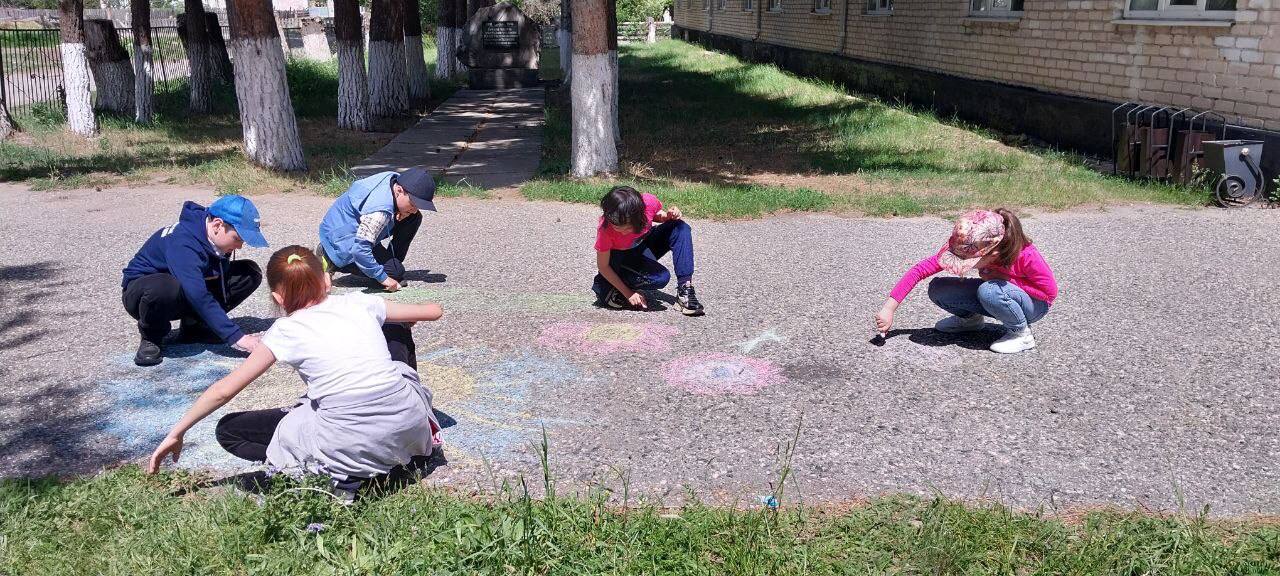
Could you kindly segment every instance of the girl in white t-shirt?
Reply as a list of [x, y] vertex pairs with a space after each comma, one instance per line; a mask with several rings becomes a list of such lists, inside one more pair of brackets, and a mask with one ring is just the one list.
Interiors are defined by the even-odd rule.
[[302, 246], [290, 246], [274, 253], [267, 267], [267, 278], [274, 300], [285, 312], [261, 338], [261, 343], [241, 365], [203, 393], [152, 454], [147, 471], [154, 473], [167, 455], [179, 459], [186, 430], [233, 398], [278, 360], [295, 367], [307, 387], [295, 407], [226, 414], [215, 429], [218, 442], [232, 454], [250, 461], [264, 461], [273, 467], [327, 474], [345, 485], [384, 474], [399, 465], [409, 465], [415, 457], [429, 457], [438, 442], [439, 425], [432, 412], [431, 394], [418, 380], [413, 339], [408, 324], [439, 319], [443, 312], [438, 304], [409, 304], [389, 302], [368, 294], [329, 295], [330, 283], [316, 254]]

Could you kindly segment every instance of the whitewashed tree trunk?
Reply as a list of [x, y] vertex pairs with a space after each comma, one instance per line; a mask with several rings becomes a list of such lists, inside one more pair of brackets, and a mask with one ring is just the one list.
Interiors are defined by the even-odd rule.
[[455, 43], [454, 37], [455, 29], [451, 27], [439, 26], [437, 29], [437, 51], [435, 77], [438, 79], [451, 79], [454, 75], [454, 64], [456, 60], [456, 55], [454, 51]]
[[81, 43], [61, 43], [60, 48], [64, 79], [64, 87], [66, 95], [67, 122], [69, 131], [82, 136], [94, 136], [97, 132], [97, 128], [91, 100], [90, 72], [85, 44]]
[[3, 93], [0, 93], [0, 141], [7, 139], [15, 130], [15, 125], [8, 109]]
[[646, 43], [652, 44], [656, 42], [656, 24], [651, 16], [646, 19]]
[[371, 130], [368, 86], [368, 82], [364, 67], [363, 42], [338, 40], [339, 75], [338, 128], [359, 131], [367, 131]]
[[134, 70], [134, 120], [141, 124], [150, 124], [154, 117], [154, 108], [153, 49], [151, 38], [151, 13], [149, 0], [131, 0], [131, 25], [133, 29], [133, 53], [132, 58]]
[[402, 42], [379, 41], [369, 40], [369, 85], [371, 114], [378, 117], [389, 117], [398, 115], [407, 109], [407, 85], [405, 75], [405, 62]]
[[407, 87], [409, 100], [416, 103], [423, 102], [430, 98], [429, 72], [425, 62], [423, 41], [421, 36], [405, 36], [404, 47], [406, 58]]
[[571, 82], [572, 64], [572, 32], [563, 27], [557, 31], [558, 38], [560, 62], [561, 68], [563, 72], [562, 76], [564, 85]]
[[322, 20], [318, 18], [307, 18], [302, 20], [301, 30], [304, 54], [307, 59], [321, 61], [327, 61], [331, 56], [330, 49]]
[[571, 88], [572, 122], [571, 174], [576, 177], [589, 177], [601, 173], [612, 173], [617, 170], [618, 160], [613, 124], [609, 111], [610, 95], [612, 84], [610, 58], [607, 52], [593, 54], [572, 54], [573, 82]]
[[277, 37], [237, 37], [233, 36], [231, 45], [235, 75], [235, 88], [242, 121], [245, 153], [252, 162], [267, 168], [288, 171], [306, 170], [306, 167], [294, 112], [291, 104], [285, 70], [285, 58]]
[[611, 119], [614, 139], [616, 144], [620, 145], [622, 140], [621, 136], [619, 118], [619, 63], [617, 49], [609, 50], [609, 62], [611, 81], [609, 98]]

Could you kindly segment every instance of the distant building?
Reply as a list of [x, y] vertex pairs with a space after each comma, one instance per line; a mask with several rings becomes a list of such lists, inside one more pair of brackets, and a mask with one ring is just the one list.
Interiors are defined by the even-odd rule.
[[822, 77], [858, 90], [906, 100], [1014, 132], [1028, 133], [1049, 141], [1099, 153], [1110, 151], [1110, 110], [1126, 100], [1221, 113], [1228, 120], [1271, 132], [1264, 134], [1235, 131], [1240, 135], [1264, 136], [1280, 147], [1280, 90], [1280, 6], [1260, 0], [675, 0], [675, 36], [694, 40], [759, 61], [769, 61], [801, 74]]

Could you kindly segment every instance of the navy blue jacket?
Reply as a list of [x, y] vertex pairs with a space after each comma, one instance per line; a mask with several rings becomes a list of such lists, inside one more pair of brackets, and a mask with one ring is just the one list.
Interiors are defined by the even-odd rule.
[[148, 239], [123, 271], [122, 287], [126, 287], [135, 279], [155, 273], [169, 273], [178, 280], [188, 304], [212, 331], [226, 343], [233, 344], [245, 335], [242, 330], [230, 320], [220, 304], [209, 291], [207, 281], [217, 280], [223, 287], [225, 301], [225, 269], [228, 259], [217, 252], [209, 239], [206, 227], [207, 208], [189, 200], [184, 203], [178, 223], [159, 230]]

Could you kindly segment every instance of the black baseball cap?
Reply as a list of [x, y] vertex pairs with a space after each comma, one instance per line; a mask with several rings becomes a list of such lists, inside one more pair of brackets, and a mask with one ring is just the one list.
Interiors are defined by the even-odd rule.
[[414, 167], [409, 169], [394, 177], [393, 182], [400, 184], [409, 195], [412, 203], [421, 210], [437, 211], [433, 201], [436, 188], [434, 180], [426, 169]]

